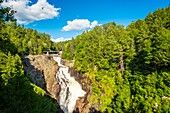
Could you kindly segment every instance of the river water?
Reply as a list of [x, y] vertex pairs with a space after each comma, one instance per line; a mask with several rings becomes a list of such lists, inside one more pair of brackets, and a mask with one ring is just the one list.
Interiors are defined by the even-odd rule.
[[59, 69], [59, 70], [56, 74], [56, 78], [58, 79], [61, 89], [59, 96], [59, 103], [61, 108], [64, 112], [65, 113], [72, 113], [76, 104], [76, 100], [80, 97], [83, 97], [86, 93], [87, 92], [83, 91], [81, 85], [72, 77], [70, 75], [69, 71], [69, 67], [65, 66], [61, 64], [61, 58], [59, 57], [54, 57], [54, 60], [58, 63]]

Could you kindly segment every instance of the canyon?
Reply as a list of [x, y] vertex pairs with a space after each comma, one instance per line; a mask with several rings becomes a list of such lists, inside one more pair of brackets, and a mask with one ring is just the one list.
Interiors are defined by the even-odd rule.
[[[92, 91], [90, 79], [87, 78], [84, 74], [80, 73], [75, 69], [73, 67], [73, 63], [69, 62], [70, 61], [63, 60], [59, 57], [55, 57], [43, 55], [30, 55], [23, 58], [22, 59], [24, 66], [26, 76], [35, 84], [43, 89], [51, 95], [56, 99], [61, 109], [56, 113], [62, 113], [64, 110], [64, 113], [91, 113], [98, 112], [90, 104], [90, 96], [92, 95]], [[68, 92], [70, 89], [70, 93]], [[76, 101], [72, 101], [72, 99], [74, 100]]]

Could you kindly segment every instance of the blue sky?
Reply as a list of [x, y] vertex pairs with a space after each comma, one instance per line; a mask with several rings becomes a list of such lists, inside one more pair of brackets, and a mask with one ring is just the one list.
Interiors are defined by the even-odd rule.
[[13, 6], [14, 10], [17, 10], [18, 14], [16, 14], [16, 18], [20, 21], [17, 22], [23, 25], [24, 23], [26, 28], [32, 28], [37, 30], [37, 31], [46, 33], [51, 35], [53, 39], [58, 39], [55, 41], [68, 39], [76, 36], [82, 33], [83, 30], [88, 30], [95, 26], [96, 25], [102, 24], [113, 21], [119, 24], [126, 26], [133, 21], [135, 21], [138, 19], [144, 19], [147, 15], [150, 12], [154, 12], [156, 9], [161, 8], [165, 8], [170, 4], [170, 0], [7, 0], [7, 2], [6, 3], [1, 5], [8, 6]]

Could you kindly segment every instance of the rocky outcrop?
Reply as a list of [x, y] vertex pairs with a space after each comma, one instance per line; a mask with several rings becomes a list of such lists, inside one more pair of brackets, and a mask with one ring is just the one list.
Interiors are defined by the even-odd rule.
[[22, 61], [23, 61], [24, 66], [25, 70], [25, 74], [29, 77], [27, 78], [31, 78], [32, 82], [38, 86], [39, 86], [55, 97], [56, 100], [58, 100], [58, 96], [60, 91], [60, 87], [56, 78], [56, 73], [58, 69], [57, 63], [54, 61], [52, 57], [41, 55], [32, 55], [24, 57]]

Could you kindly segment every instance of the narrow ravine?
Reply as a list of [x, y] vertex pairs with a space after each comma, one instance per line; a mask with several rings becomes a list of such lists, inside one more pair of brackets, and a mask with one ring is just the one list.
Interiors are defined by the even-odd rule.
[[83, 97], [86, 93], [87, 92], [83, 91], [81, 86], [74, 78], [70, 76], [69, 69], [70, 68], [61, 64], [61, 58], [59, 57], [54, 57], [54, 60], [58, 63], [59, 69], [57, 73], [56, 74], [56, 78], [58, 79], [61, 89], [59, 96], [59, 103], [61, 108], [64, 112], [65, 113], [72, 113], [76, 104], [76, 100], [80, 97]]

